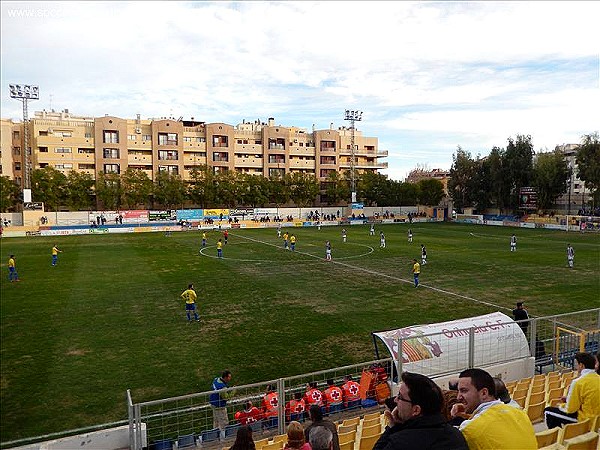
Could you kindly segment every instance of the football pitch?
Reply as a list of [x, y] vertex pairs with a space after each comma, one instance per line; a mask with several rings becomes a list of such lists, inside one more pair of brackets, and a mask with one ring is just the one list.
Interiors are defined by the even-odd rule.
[[[525, 300], [530, 315], [538, 317], [598, 307], [600, 303], [600, 235], [441, 223], [414, 223], [412, 244], [407, 241], [408, 224], [376, 225], [374, 237], [369, 235], [369, 225], [347, 226], [348, 240], [342, 243], [341, 226], [317, 228], [282, 228], [297, 237], [296, 251], [285, 251], [275, 229], [231, 229], [221, 259], [216, 258], [216, 241], [223, 235], [218, 231], [208, 231], [208, 245], [200, 253], [201, 232], [116, 234], [2, 239], [1, 332], [1, 442], [114, 421], [127, 418], [125, 398], [127, 388], [136, 402], [209, 390], [213, 378], [225, 368], [233, 372], [232, 384], [239, 385], [368, 361], [374, 358], [371, 332], [418, 324], [440, 322], [498, 311], [510, 315], [516, 301]], [[198, 294], [200, 323], [187, 323], [181, 292], [192, 282]], [[412, 258], [420, 259], [420, 243], [427, 247], [428, 265], [422, 266], [419, 289], [413, 287]], [[15, 254], [20, 283], [8, 283], [6, 263], [10, 254]], [[567, 242], [575, 248], [575, 269], [567, 268], [566, 251]], [[51, 266], [50, 250], [55, 243], [62, 250], [56, 267]], [[518, 239], [517, 252], [510, 253], [509, 237], [514, 231]], [[331, 241], [333, 261], [325, 261], [325, 241]], [[379, 248], [379, 231], [385, 232], [387, 248]]]

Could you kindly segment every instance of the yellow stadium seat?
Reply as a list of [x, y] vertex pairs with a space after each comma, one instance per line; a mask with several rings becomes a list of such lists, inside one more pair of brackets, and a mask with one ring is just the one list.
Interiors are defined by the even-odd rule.
[[381, 418], [379, 417], [375, 418], [374, 418], [367, 420], [363, 420], [362, 427], [363, 428], [369, 427], [377, 424], [381, 425]]
[[547, 383], [547, 386], [546, 388], [549, 392], [549, 390], [561, 387], [562, 381], [561, 382], [560, 378], [557, 378], [553, 380], [552, 380]]
[[530, 404], [527, 408], [526, 412], [530, 420], [533, 424], [540, 422], [544, 420], [544, 409], [546, 405], [545, 401], [543, 400], [538, 403]]
[[567, 440], [586, 433], [589, 431], [591, 424], [589, 418], [579, 422], [568, 424], [563, 427], [561, 435], [559, 439], [559, 443], [563, 444], [562, 443]]
[[278, 441], [280, 442], [271, 442], [262, 446], [262, 450], [281, 450], [284, 446], [285, 445], [283, 441]]
[[359, 449], [357, 450], [372, 450], [375, 444], [379, 438], [381, 434], [381, 433], [376, 434], [371, 436], [361, 437], [359, 444]]
[[549, 402], [552, 400], [556, 399], [560, 399], [563, 395], [564, 389], [561, 387], [556, 387], [558, 388], [551, 389], [547, 392], [546, 401]]
[[349, 441], [342, 444], [341, 442], [340, 444], [340, 450], [354, 450], [355, 441]]
[[364, 415], [363, 417], [363, 421], [368, 421], [379, 417], [380, 420], [381, 412], [375, 412], [373, 413], [369, 413]]
[[361, 439], [364, 437], [368, 437], [372, 436], [376, 434], [381, 434], [381, 424], [377, 424], [367, 427], [363, 427], [361, 431]]
[[539, 392], [530, 394], [528, 398], [527, 404], [529, 405], [533, 404], [537, 404], [541, 402], [545, 402], [546, 395], [546, 391], [541, 391]]
[[538, 448], [540, 448], [551, 445], [557, 442], [558, 440], [560, 428], [556, 427], [551, 429], [546, 430], [536, 433], [536, 437], [538, 445]]
[[530, 393], [532, 394], [540, 392], [545, 392], [546, 390], [545, 384], [533, 384], [530, 389]]
[[358, 415], [357, 417], [346, 419], [344, 419], [341, 425], [344, 426], [354, 425], [357, 426], [360, 422], [360, 418]]
[[571, 439], [567, 440], [563, 443], [565, 449], [570, 450], [596, 450], [598, 447], [599, 437], [598, 433], [593, 432], [589, 432]]
[[356, 430], [353, 431], [345, 433], [339, 433], [338, 431], [338, 436], [340, 445], [347, 442], [351, 441], [355, 441], [356, 437]]
[[264, 445], [268, 444], [269, 440], [269, 438], [265, 438], [260, 440], [254, 441], [256, 450], [261, 450]]
[[515, 392], [515, 394], [513, 394], [513, 400], [515, 401], [523, 408], [525, 407], [527, 398], [527, 393], [519, 392]]
[[272, 438], [273, 442], [282, 442], [287, 443], [288, 439], [288, 438], [287, 434], [280, 434], [282, 435], [277, 435]]
[[351, 432], [355, 432], [357, 430], [357, 426], [356, 424], [354, 425], [350, 425], [346, 426], [342, 425], [338, 426], [338, 433], [339, 435], [344, 434]]

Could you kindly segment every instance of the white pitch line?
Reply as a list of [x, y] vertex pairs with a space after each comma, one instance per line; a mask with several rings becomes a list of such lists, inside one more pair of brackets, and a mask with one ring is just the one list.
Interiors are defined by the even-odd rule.
[[[354, 266], [333, 259], [327, 263], [332, 263], [352, 269], [362, 271], [374, 275], [405, 283], [414, 284], [414, 281], [383, 273], [360, 267]], [[496, 308], [512, 311], [511, 309], [488, 302], [480, 300], [467, 296], [442, 289], [419, 283], [419, 287], [421, 287], [448, 295], [458, 297], [467, 300]], [[281, 246], [249, 237], [235, 234], [236, 236], [244, 239], [278, 248], [282, 248]], [[300, 251], [295, 251], [297, 253], [325, 261], [324, 258]]]

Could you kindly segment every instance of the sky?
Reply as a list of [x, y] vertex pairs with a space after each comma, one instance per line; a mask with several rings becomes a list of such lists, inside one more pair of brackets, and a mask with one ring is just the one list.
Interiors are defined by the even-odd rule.
[[600, 130], [600, 1], [467, 2], [341, 1], [225, 2], [127, 1], [17, 2], [1, 1], [1, 118], [22, 119], [22, 103], [9, 97], [9, 83], [40, 85], [40, 100], [29, 102], [29, 116], [43, 109], [68, 110], [75, 115], [88, 117], [110, 115], [125, 118], [171, 117], [232, 124], [274, 117], [276, 125], [323, 129], [350, 125], [343, 117], [346, 109], [363, 111], [362, 120], [355, 125], [364, 135], [378, 137], [380, 150], [388, 150], [388, 169], [383, 171], [390, 179], [403, 180], [412, 168], [449, 169], [458, 146], [474, 155], [486, 156], [494, 146], [506, 148], [508, 138], [531, 134], [535, 152], [552, 151], [557, 144], [581, 142], [581, 135]]

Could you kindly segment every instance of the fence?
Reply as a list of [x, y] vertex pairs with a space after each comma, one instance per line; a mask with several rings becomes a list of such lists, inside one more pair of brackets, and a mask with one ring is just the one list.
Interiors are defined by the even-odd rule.
[[[224, 389], [219, 393], [231, 393], [231, 398], [227, 403], [227, 413], [230, 424], [222, 430], [216, 428], [213, 419], [214, 410], [209, 401], [211, 391], [158, 400], [135, 403], [128, 394], [130, 444], [132, 449], [140, 449], [150, 442], [152, 446], [170, 448], [178, 441], [200, 443], [204, 446], [217, 445], [225, 439], [233, 439], [239, 426], [234, 413], [243, 410], [247, 401], [260, 408], [269, 384], [277, 394], [277, 409], [271, 417], [252, 423], [255, 433], [265, 436], [284, 433], [285, 427], [291, 417], [286, 407], [297, 392], [305, 393], [307, 383], [316, 382], [320, 389], [324, 389], [326, 380], [332, 379], [336, 385], [342, 385], [344, 375], [352, 375], [357, 382], [363, 370], [371, 367], [375, 364], [386, 367], [393, 380], [403, 370], [416, 371], [434, 378], [462, 371], [466, 368], [486, 365], [485, 355], [494, 354], [493, 363], [500, 363], [536, 356], [536, 366], [540, 371], [548, 365], [571, 368], [574, 354], [578, 351], [598, 351], [598, 343], [600, 336], [600, 308], [515, 322], [497, 323], [493, 341], [487, 336], [482, 327], [468, 327], [451, 331], [462, 339], [452, 340], [452, 346], [446, 349], [453, 356], [440, 365], [441, 358], [431, 358], [420, 361], [418, 368], [412, 363], [403, 363], [401, 358], [397, 361], [388, 358], [306, 374]], [[431, 343], [443, 340], [442, 332], [418, 336], [422, 341]], [[398, 348], [403, 348], [403, 341], [409, 338], [398, 338]], [[338, 418], [348, 411], [342, 410], [332, 416]], [[526, 337], [525, 355], [521, 352]]]
[[[293, 414], [289, 409], [289, 403], [298, 392], [304, 394], [308, 383], [315, 382], [323, 390], [327, 380], [333, 380], [336, 386], [343, 384], [345, 376], [350, 375], [353, 380], [359, 381], [363, 370], [374, 365], [390, 365], [392, 359], [386, 358], [332, 369], [219, 390], [219, 394], [232, 395], [231, 399], [227, 401], [226, 408], [229, 424], [222, 430], [216, 427], [213, 421], [215, 410], [211, 405], [209, 399], [211, 394], [218, 391], [210, 391], [159, 400], [134, 403], [129, 390], [127, 398], [129, 415], [130, 448], [137, 450], [147, 446], [148, 441], [154, 447], [170, 448], [178, 442], [198, 442], [205, 446], [225, 440], [234, 438], [241, 424], [235, 419], [235, 413], [243, 410], [247, 401], [261, 409], [261, 403], [270, 386], [276, 395], [276, 409], [271, 416], [247, 423], [254, 428], [255, 439], [259, 439], [257, 435], [267, 436], [275, 434], [283, 434], [289, 420], [304, 420], [304, 414]], [[347, 408], [343, 408], [330, 415], [342, 417], [350, 409], [363, 406], [352, 404]], [[377, 402], [363, 402], [365, 406], [377, 406]]]

